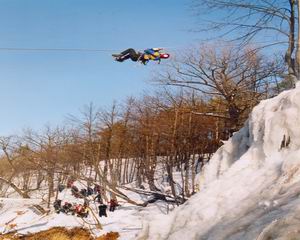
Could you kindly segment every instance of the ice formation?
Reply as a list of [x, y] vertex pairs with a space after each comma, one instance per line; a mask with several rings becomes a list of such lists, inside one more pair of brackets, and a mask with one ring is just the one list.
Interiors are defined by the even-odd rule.
[[300, 86], [295, 89], [286, 91], [271, 99], [265, 100], [255, 107], [244, 127], [223, 145], [214, 155], [200, 176], [200, 192], [191, 197], [186, 203], [179, 207], [167, 216], [157, 215], [146, 220], [138, 239], [151, 239], [160, 240], [164, 239], [181, 240], [185, 239], [222, 240], [259, 240], [278, 239], [285, 240], [300, 239], [300, 128]]

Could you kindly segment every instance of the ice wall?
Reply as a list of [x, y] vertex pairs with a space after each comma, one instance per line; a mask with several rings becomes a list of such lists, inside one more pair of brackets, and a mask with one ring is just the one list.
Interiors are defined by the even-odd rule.
[[273, 239], [300, 239], [300, 180], [300, 87], [292, 90], [286, 91], [271, 99], [265, 100], [255, 107], [244, 127], [223, 145], [214, 155], [199, 178], [200, 192], [196, 194], [184, 204], [167, 216], [158, 215], [145, 220], [143, 229], [138, 239], [179, 239], [241, 240], [256, 239], [262, 240]]

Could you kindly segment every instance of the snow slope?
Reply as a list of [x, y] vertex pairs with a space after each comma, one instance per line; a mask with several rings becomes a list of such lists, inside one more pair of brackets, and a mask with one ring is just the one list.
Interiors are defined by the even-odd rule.
[[252, 112], [244, 127], [223, 145], [214, 155], [200, 177], [200, 192], [196, 194], [183, 205], [176, 209], [168, 216], [159, 215], [145, 221], [138, 239], [151, 239], [160, 240], [165, 239], [180, 240], [185, 239], [222, 240], [235, 240], [300, 239], [300, 96], [300, 86], [292, 90], [283, 92], [278, 96], [261, 102]]

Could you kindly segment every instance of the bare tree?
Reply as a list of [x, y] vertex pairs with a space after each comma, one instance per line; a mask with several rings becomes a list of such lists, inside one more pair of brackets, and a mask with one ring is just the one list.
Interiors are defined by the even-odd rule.
[[[285, 60], [288, 70], [288, 78], [295, 82], [300, 79], [299, 72], [299, 63], [300, 59], [299, 44], [299, 24], [297, 24], [297, 17], [299, 22], [299, 0], [216, 0], [212, 1], [208, 0], [194, 0], [194, 8], [197, 12], [202, 14], [209, 13], [210, 19], [202, 30], [209, 30], [218, 31], [218, 36], [223, 37], [227, 36], [230, 40], [241, 41], [243, 45], [255, 40], [262, 43], [260, 48], [282, 44], [286, 44]], [[297, 37], [296, 33], [298, 33], [298, 41]], [[269, 39], [267, 42], [264, 40]]]
[[251, 49], [247, 49], [243, 51], [232, 48], [226, 48], [219, 50], [212, 46], [202, 46], [199, 51], [195, 51], [188, 53], [184, 56], [173, 62], [169, 69], [162, 73], [158, 81], [166, 85], [176, 86], [189, 88], [198, 91], [212, 99], [221, 99], [222, 103], [225, 107], [226, 112], [220, 114], [215, 112], [214, 115], [218, 117], [228, 119], [231, 129], [236, 130], [238, 126], [243, 123], [248, 110], [255, 106], [260, 99], [268, 93], [272, 78], [283, 71], [281, 62], [268, 60]]
[[2, 182], [8, 185], [15, 190], [18, 194], [24, 198], [30, 198], [30, 197], [27, 192], [23, 190], [19, 187], [13, 182], [14, 178], [21, 171], [18, 168], [17, 162], [18, 156], [15, 152], [15, 151], [18, 147], [18, 143], [14, 137], [10, 136], [11, 137], [1, 137], [0, 140], [0, 147], [2, 151], [4, 154], [4, 158], [7, 162], [11, 168], [10, 175], [7, 179], [2, 176], [0, 176], [0, 182]]

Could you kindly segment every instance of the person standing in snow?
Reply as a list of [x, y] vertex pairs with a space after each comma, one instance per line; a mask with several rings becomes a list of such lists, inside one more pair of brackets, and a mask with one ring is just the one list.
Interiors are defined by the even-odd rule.
[[110, 206], [109, 211], [114, 212], [115, 209], [118, 205], [117, 200], [112, 198], [110, 201]]
[[94, 201], [98, 200], [96, 201], [101, 204], [102, 202], [103, 204], [103, 201], [100, 193], [99, 193], [95, 196]]
[[107, 210], [107, 205], [105, 204], [100, 204], [98, 208], [99, 208], [99, 217], [100, 217], [104, 216], [107, 217], [106, 208]]

